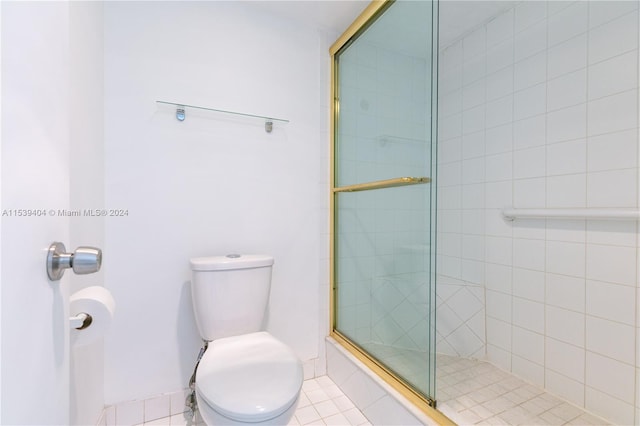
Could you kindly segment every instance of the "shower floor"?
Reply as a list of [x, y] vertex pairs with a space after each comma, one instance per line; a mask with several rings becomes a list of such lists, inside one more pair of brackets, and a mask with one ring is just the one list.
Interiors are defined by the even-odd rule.
[[438, 409], [458, 424], [511, 425], [604, 425], [609, 423], [577, 407], [486, 362], [438, 354], [436, 361], [436, 382]]
[[[439, 410], [460, 425], [478, 424], [485, 425], [608, 425], [606, 421], [589, 413], [578, 407], [548, 393], [543, 390], [500, 369], [487, 362], [440, 354], [436, 355], [436, 391]], [[402, 349], [374, 343], [366, 343], [364, 348], [385, 364], [394, 366], [396, 372], [421, 388], [426, 388], [428, 383], [428, 370], [425, 359], [425, 352], [407, 349]]]

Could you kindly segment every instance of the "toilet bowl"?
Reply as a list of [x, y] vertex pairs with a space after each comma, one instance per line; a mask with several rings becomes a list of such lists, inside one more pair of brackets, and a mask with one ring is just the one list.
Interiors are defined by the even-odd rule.
[[287, 425], [295, 410], [303, 379], [302, 365], [291, 349], [266, 332], [258, 332], [245, 335], [224, 338], [211, 342], [198, 367], [196, 379], [196, 395], [201, 416], [207, 424], [239, 425], [248, 423], [258, 425]]
[[201, 336], [209, 344], [197, 367], [195, 383], [196, 400], [201, 417], [209, 425], [287, 425], [294, 413], [303, 382], [302, 364], [291, 348], [262, 329], [269, 296], [273, 258], [266, 255], [234, 255], [216, 256], [191, 259], [192, 279], [192, 298], [197, 326]]

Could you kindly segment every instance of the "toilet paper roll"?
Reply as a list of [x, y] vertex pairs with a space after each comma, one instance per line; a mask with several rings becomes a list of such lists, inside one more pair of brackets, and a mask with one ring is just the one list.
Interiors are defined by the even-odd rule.
[[101, 338], [110, 326], [115, 308], [115, 303], [111, 294], [106, 288], [99, 286], [93, 286], [82, 289], [70, 296], [70, 314], [73, 316], [83, 313], [89, 314], [92, 318], [90, 326], [82, 330], [71, 328], [71, 343], [77, 345], [84, 345], [89, 344]]

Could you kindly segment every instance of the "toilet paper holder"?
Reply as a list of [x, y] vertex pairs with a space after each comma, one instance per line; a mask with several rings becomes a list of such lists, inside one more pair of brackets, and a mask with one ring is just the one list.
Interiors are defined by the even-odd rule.
[[87, 328], [92, 324], [93, 320], [92, 316], [83, 312], [69, 318], [70, 326], [78, 330], [82, 330]]
[[55, 242], [50, 245], [47, 253], [46, 266], [48, 278], [52, 281], [60, 280], [64, 274], [65, 269], [72, 268], [76, 274], [88, 274], [96, 272], [100, 270], [102, 259], [102, 251], [94, 247], [79, 247], [72, 253], [66, 253], [66, 249], [63, 243], [59, 242]]

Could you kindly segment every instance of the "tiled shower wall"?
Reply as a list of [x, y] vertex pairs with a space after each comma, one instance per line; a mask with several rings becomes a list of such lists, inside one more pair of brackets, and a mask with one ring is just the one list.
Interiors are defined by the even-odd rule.
[[[339, 307], [337, 313], [338, 329], [362, 344], [372, 342], [412, 349], [427, 350], [427, 322], [428, 274], [424, 270], [424, 259], [428, 260], [429, 188], [426, 184], [412, 187], [338, 194], [337, 247], [336, 246]], [[339, 138], [336, 156], [339, 160], [337, 182], [339, 186], [405, 176], [430, 176], [430, 124], [427, 118], [431, 100], [425, 95], [430, 79], [428, 66], [424, 59], [358, 40], [340, 57], [341, 75]]]
[[638, 207], [638, 1], [623, 2], [522, 2], [441, 51], [439, 90], [439, 288], [439, 350], [466, 356], [484, 356], [497, 365], [620, 425], [640, 422], [638, 327], [637, 272], [638, 235], [636, 221], [532, 220], [504, 221], [501, 208]]

